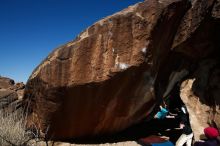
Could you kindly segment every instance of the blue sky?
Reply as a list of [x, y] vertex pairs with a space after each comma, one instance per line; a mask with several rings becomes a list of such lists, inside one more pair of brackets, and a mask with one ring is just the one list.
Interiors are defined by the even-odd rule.
[[17, 81], [21, 81], [26, 82], [31, 73], [38, 64], [55, 48], [75, 38], [80, 32], [100, 19], [106, 16], [110, 15], [142, 0], [0, 0], [0, 75], [9, 77]]

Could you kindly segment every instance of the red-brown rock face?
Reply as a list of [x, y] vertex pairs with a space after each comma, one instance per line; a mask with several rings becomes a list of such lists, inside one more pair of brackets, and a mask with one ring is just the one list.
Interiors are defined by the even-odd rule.
[[218, 1], [207, 0], [199, 1], [194, 0], [192, 6], [188, 0], [148, 0], [130, 7], [120, 12], [101, 20], [90, 27], [80, 34], [75, 40], [68, 43], [55, 50], [35, 69], [28, 81], [25, 93], [24, 104], [28, 108], [29, 114], [29, 123], [34, 124], [44, 132], [47, 131], [47, 136], [53, 139], [59, 139], [64, 140], [78, 137], [91, 136], [109, 133], [113, 133], [124, 129], [135, 123], [139, 122], [142, 118], [147, 116], [159, 102], [161, 98], [167, 96], [177, 82], [183, 79], [187, 75], [191, 75], [202, 59], [211, 57], [215, 60], [219, 47], [219, 25], [219, 21], [217, 17], [219, 16]]

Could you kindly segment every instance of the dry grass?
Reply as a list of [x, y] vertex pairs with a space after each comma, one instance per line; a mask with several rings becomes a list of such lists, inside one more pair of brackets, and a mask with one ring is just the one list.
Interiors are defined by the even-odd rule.
[[3, 146], [12, 146], [10, 145], [18, 146], [25, 145], [23, 144], [29, 140], [29, 137], [26, 131], [25, 130], [25, 118], [20, 113], [22, 112], [17, 111], [13, 113], [9, 114], [6, 113], [1, 110], [0, 111], [0, 145]]
[[4, 114], [6, 113], [1, 110], [0, 111], [0, 146], [46, 146], [138, 146], [140, 145], [133, 141], [121, 142], [116, 143], [96, 144], [73, 144], [58, 142], [52, 143], [54, 142], [48, 142], [48, 144], [45, 143], [47, 142], [41, 140], [37, 138], [31, 140], [31, 138], [30, 134], [28, 134], [25, 128], [25, 120], [24, 116], [22, 116], [21, 111], [16, 111], [12, 114]]
[[[95, 144], [73, 144], [58, 142], [53, 142], [49, 141], [47, 144], [42, 138], [39, 138], [35, 135], [32, 134], [34, 133], [27, 132], [25, 126], [26, 125], [25, 118], [23, 115], [21, 110], [17, 110], [13, 113], [7, 113], [4, 111], [0, 110], [0, 146], [138, 146], [140, 145], [133, 141], [121, 142], [115, 143]], [[35, 138], [33, 138], [34, 135]]]

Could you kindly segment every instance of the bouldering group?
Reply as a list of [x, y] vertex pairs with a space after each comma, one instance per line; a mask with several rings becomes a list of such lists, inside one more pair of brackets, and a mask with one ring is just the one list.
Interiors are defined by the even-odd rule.
[[[154, 119], [159, 120], [157, 121], [163, 122], [164, 119], [167, 119], [172, 118], [179, 122], [179, 127], [178, 127], [174, 129], [178, 129], [182, 131], [182, 133], [178, 139], [175, 144], [175, 146], [185, 146], [183, 145], [189, 146], [193, 146], [191, 145], [198, 146], [220, 146], [220, 141], [218, 140], [219, 136], [219, 132], [217, 128], [212, 127], [208, 127], [204, 129], [204, 133], [207, 139], [201, 140], [194, 142], [194, 144], [192, 143], [193, 137], [193, 132], [190, 125], [189, 119], [189, 115], [186, 107], [183, 105], [180, 107], [175, 109], [176, 112], [174, 113], [169, 112], [169, 109], [165, 102], [163, 102], [163, 103], [160, 107], [159, 111], [155, 114]], [[169, 137], [167, 138], [166, 136], [166, 138], [163, 142], [157, 143], [152, 143], [149, 145], [156, 146], [174, 146], [174, 145], [170, 140], [169, 142]], [[166, 129], [169, 130], [171, 129]]]
[[[186, 143], [187, 146], [191, 146], [193, 135], [193, 134], [192, 130], [190, 126], [188, 113], [186, 108], [187, 107], [183, 106], [174, 110], [177, 112], [173, 114], [169, 112], [169, 111], [166, 104], [164, 102], [162, 107], [161, 105], [160, 108], [160, 109], [154, 117], [156, 119], [162, 120], [166, 118], [175, 118], [179, 120], [180, 121], [178, 129], [182, 129], [182, 133], [181, 135], [176, 142], [176, 146], [182, 146]], [[170, 141], [170, 146], [173, 145]]]

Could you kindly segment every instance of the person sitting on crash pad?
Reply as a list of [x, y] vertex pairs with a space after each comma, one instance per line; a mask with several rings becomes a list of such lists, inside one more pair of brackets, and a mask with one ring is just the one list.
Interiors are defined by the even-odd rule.
[[194, 143], [194, 146], [219, 146], [220, 144], [218, 140], [217, 139], [218, 135], [219, 137], [219, 133], [217, 129], [213, 127], [208, 127], [204, 129], [204, 133], [207, 138], [207, 140], [202, 141], [198, 141]]

